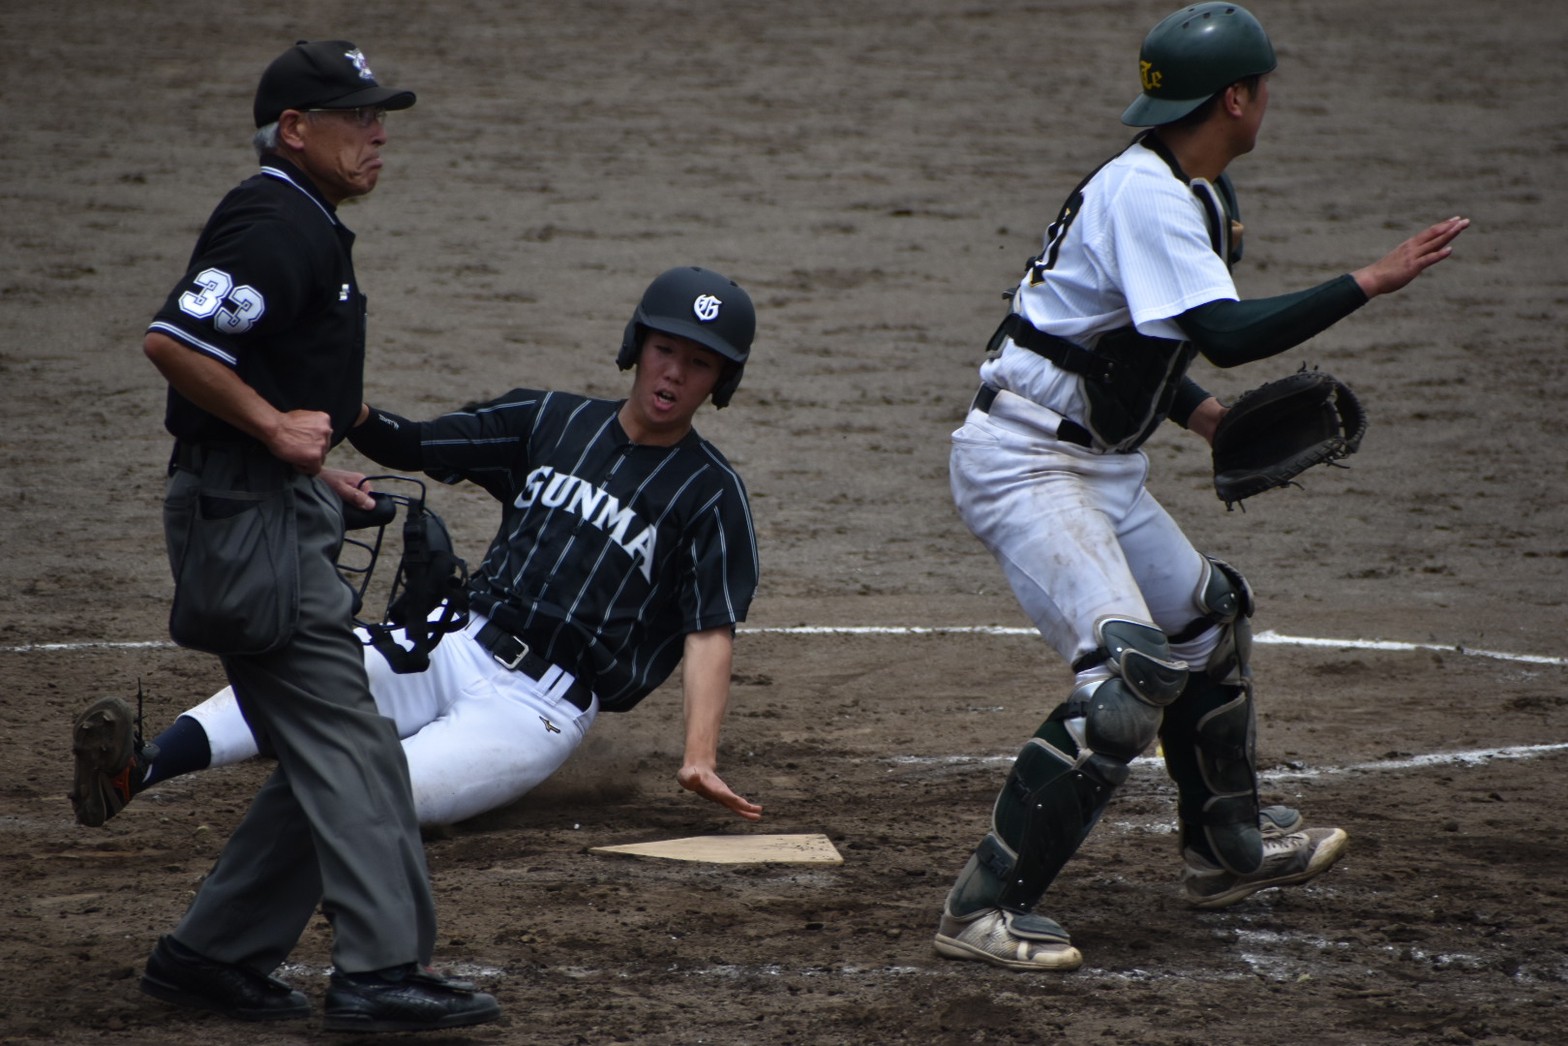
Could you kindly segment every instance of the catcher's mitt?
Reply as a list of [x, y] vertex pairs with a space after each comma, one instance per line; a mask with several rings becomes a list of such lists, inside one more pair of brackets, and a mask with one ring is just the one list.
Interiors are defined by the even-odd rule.
[[1357, 451], [1368, 422], [1360, 402], [1350, 388], [1328, 373], [1304, 370], [1246, 392], [1237, 399], [1219, 423], [1212, 442], [1215, 491], [1228, 509], [1249, 497], [1277, 487], [1291, 485], [1297, 475], [1317, 464], [1331, 464]]

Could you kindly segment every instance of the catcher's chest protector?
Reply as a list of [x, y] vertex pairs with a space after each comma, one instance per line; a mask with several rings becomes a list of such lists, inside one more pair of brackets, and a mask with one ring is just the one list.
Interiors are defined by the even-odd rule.
[[1146, 441], [1166, 418], [1179, 385], [1197, 351], [1188, 343], [1146, 336], [1129, 327], [1102, 335], [1094, 352], [1109, 359], [1112, 365], [1105, 381], [1081, 378], [1089, 411], [1086, 424], [1098, 442], [1115, 452], [1130, 452]]
[[[1114, 452], [1131, 452], [1141, 446], [1167, 417], [1178, 388], [1198, 351], [1190, 343], [1141, 335], [1131, 326], [1101, 335], [1092, 354], [1106, 361], [1101, 373], [1089, 373], [1067, 360], [1052, 357], [1058, 365], [1079, 375], [1089, 413], [1084, 422], [1099, 444]], [[1215, 183], [1187, 177], [1169, 150], [1155, 137], [1146, 134], [1135, 140], [1164, 160], [1173, 175], [1189, 187], [1203, 210], [1212, 248], [1230, 267], [1241, 257], [1239, 212], [1232, 183], [1224, 174]], [[1049, 233], [1053, 250], [1082, 206], [1084, 189], [1105, 164], [1100, 165], [1074, 189]], [[1030, 264], [1048, 263], [1048, 259], [1036, 258]]]

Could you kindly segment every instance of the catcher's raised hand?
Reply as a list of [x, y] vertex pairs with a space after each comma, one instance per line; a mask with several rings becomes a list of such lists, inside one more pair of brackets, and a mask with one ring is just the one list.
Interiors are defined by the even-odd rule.
[[1354, 272], [1352, 276], [1369, 299], [1384, 294], [1400, 290], [1431, 266], [1447, 258], [1452, 252], [1452, 241], [1470, 225], [1469, 218], [1455, 217], [1434, 225], [1405, 241], [1378, 261]]

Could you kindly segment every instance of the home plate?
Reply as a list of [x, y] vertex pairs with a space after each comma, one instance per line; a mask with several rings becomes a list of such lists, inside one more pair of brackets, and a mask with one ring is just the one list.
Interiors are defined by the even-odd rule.
[[843, 859], [829, 839], [821, 834], [717, 835], [690, 837], [660, 841], [589, 848], [591, 853], [614, 854], [724, 864], [767, 863], [812, 864], [843, 864]]

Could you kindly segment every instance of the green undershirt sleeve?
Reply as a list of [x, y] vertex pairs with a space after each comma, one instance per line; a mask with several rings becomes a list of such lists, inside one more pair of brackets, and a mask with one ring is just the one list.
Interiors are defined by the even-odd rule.
[[[1216, 366], [1227, 368], [1277, 355], [1306, 341], [1365, 304], [1369, 300], [1351, 275], [1346, 274], [1307, 290], [1266, 298], [1239, 301], [1221, 300], [1205, 303], [1174, 318], [1202, 355]], [[1172, 417], [1186, 417], [1172, 410]]]
[[1202, 402], [1212, 395], [1189, 376], [1182, 379], [1166, 417], [1185, 428], [1192, 413]]

